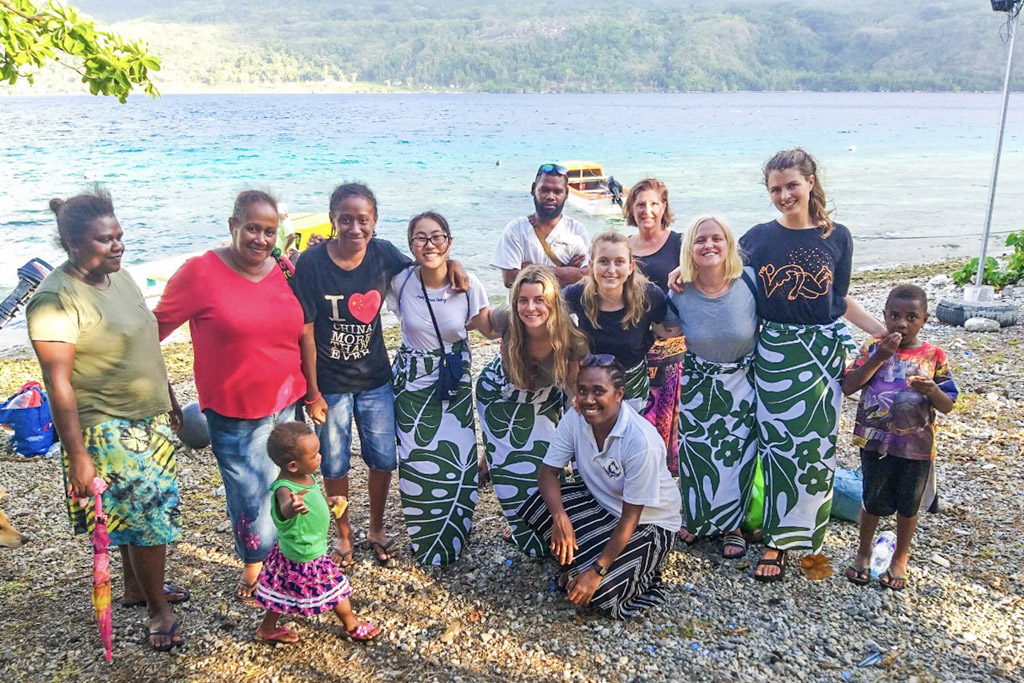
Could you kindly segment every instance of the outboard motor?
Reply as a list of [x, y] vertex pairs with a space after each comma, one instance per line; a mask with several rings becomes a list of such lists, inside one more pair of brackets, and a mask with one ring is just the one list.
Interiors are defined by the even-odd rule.
[[623, 205], [622, 198], [622, 193], [623, 189], [622, 185], [611, 176], [609, 176], [607, 180], [607, 186], [612, 195], [612, 201], [617, 205], [621, 207]]
[[16, 314], [19, 307], [23, 305], [46, 276], [52, 272], [53, 268], [43, 260], [35, 258], [18, 269], [19, 283], [15, 288], [0, 304], [0, 328], [4, 327]]

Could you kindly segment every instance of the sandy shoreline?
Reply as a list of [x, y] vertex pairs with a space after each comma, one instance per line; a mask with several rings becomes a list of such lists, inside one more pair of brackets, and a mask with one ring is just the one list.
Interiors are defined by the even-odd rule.
[[[482, 488], [471, 541], [458, 565], [442, 569], [421, 568], [403, 550], [397, 568], [381, 569], [361, 550], [352, 577], [356, 611], [386, 626], [386, 637], [366, 647], [339, 638], [340, 627], [330, 619], [296, 621], [301, 644], [277, 649], [250, 641], [259, 613], [231, 599], [237, 572], [212, 453], [181, 447], [177, 450], [186, 534], [171, 555], [169, 577], [190, 587], [194, 598], [179, 610], [188, 640], [187, 650], [175, 656], [158, 655], [145, 647], [143, 611], [118, 607], [119, 581], [114, 583], [114, 664], [104, 665], [89, 603], [90, 552], [84, 538], [73, 538], [63, 513], [58, 463], [0, 454], [0, 485], [9, 488], [2, 507], [32, 542], [19, 550], [0, 549], [0, 674], [1, 680], [418, 680], [763, 680], [771, 676], [809, 680], [935, 680], [1020, 680], [1024, 672], [1024, 471], [1020, 466], [1024, 436], [1024, 329], [1020, 326], [977, 335], [931, 322], [921, 336], [947, 350], [962, 395], [953, 413], [941, 421], [937, 461], [944, 512], [922, 517], [910, 569], [911, 586], [902, 594], [850, 585], [840, 576], [856, 542], [855, 525], [833, 521], [825, 548], [836, 576], [814, 583], [792, 572], [782, 584], [757, 585], [750, 576], [757, 546], [740, 562], [723, 562], [716, 540], [674, 550], [664, 568], [670, 596], [666, 605], [630, 622], [612, 622], [574, 608], [549, 589], [550, 565], [526, 559], [500, 539], [500, 511], [490, 487]], [[878, 310], [892, 282], [906, 278], [924, 286], [936, 274], [952, 270], [946, 265], [859, 273], [852, 290], [872, 312]], [[189, 343], [164, 346], [171, 379], [185, 401], [194, 397]], [[0, 387], [8, 392], [39, 373], [33, 359], [0, 360]], [[357, 533], [366, 526], [365, 467], [353, 466], [352, 520]], [[854, 401], [846, 400], [840, 434], [840, 459], [846, 466], [856, 463], [850, 439]], [[396, 485], [387, 510], [387, 530], [404, 543], [405, 539]], [[954, 289], [937, 278], [927, 289], [935, 302]], [[494, 343], [475, 346], [475, 369], [494, 354]], [[882, 661], [873, 667], [855, 667], [875, 650]]]

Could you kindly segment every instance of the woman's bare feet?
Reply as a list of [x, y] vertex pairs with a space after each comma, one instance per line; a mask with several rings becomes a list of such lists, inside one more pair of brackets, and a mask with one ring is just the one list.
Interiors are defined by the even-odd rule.
[[678, 533], [678, 537], [687, 545], [692, 545], [697, 542], [698, 538], [695, 534], [690, 533], [689, 531], [684, 528], [681, 528]]

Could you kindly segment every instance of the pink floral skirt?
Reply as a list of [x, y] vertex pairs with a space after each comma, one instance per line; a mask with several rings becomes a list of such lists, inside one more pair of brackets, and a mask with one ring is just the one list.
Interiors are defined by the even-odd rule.
[[262, 608], [281, 614], [296, 614], [310, 616], [331, 610], [351, 594], [351, 586], [346, 576], [327, 554], [309, 562], [297, 562], [285, 557], [276, 542], [263, 565], [255, 593], [255, 601]]

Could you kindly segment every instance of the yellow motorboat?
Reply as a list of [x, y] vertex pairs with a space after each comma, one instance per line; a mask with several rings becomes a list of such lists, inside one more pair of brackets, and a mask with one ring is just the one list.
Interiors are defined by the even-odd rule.
[[595, 161], [572, 161], [559, 162], [560, 166], [566, 168], [568, 175], [569, 194], [568, 201], [570, 205], [592, 215], [621, 216], [628, 191], [611, 176], [606, 176], [602, 166]]
[[304, 251], [309, 245], [309, 237], [314, 234], [319, 235], [327, 239], [331, 234], [332, 227], [327, 213], [305, 213], [303, 214], [296, 214], [290, 217], [297, 239], [295, 246], [299, 251]]

